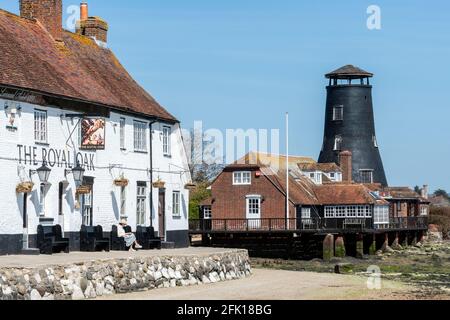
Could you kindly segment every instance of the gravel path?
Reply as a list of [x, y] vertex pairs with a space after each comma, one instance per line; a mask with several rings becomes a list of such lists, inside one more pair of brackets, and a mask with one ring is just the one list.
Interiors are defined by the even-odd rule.
[[382, 281], [383, 290], [367, 290], [367, 278], [357, 276], [304, 272], [258, 269], [254, 269], [254, 274], [246, 279], [199, 286], [160, 289], [142, 292], [104, 297], [99, 299], [122, 300], [247, 300], [307, 300], [311, 299], [342, 300], [349, 299], [353, 300], [364, 299], [407, 299], [408, 287], [401, 283], [388, 281]]

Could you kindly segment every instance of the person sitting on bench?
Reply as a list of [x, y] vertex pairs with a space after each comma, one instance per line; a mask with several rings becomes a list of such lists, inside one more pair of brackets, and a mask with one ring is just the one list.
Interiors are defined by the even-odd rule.
[[133, 233], [126, 233], [124, 229], [125, 226], [127, 226], [127, 220], [125, 219], [121, 219], [120, 223], [119, 221], [117, 232], [118, 230], [118, 237], [123, 237], [125, 241], [127, 249], [129, 247], [129, 251], [133, 252], [137, 250], [134, 249], [142, 249], [142, 246], [137, 242], [136, 237]]

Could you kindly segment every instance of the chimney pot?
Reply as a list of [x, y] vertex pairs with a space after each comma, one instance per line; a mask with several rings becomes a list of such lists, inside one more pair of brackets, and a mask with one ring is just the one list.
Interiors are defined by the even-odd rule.
[[87, 2], [82, 2], [80, 5], [80, 20], [82, 21], [86, 21], [88, 18], [88, 6]]
[[82, 1], [80, 5], [80, 19], [77, 23], [76, 29], [76, 33], [89, 37], [94, 38], [99, 41], [105, 44], [107, 43], [108, 23], [99, 17], [89, 16], [88, 9], [88, 5], [86, 1]]

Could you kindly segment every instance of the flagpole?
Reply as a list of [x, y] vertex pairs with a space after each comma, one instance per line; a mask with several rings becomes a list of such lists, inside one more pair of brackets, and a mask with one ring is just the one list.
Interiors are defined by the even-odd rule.
[[286, 226], [288, 226], [289, 212], [289, 114], [290, 113], [286, 112]]

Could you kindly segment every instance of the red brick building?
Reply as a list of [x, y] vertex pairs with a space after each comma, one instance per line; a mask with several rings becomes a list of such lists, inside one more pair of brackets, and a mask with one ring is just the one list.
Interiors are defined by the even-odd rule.
[[[250, 219], [247, 224], [253, 229], [262, 228], [285, 228], [286, 223], [289, 229], [301, 229], [320, 224], [322, 228], [339, 230], [345, 228], [385, 229], [391, 227], [395, 218], [410, 218], [428, 216], [428, 202], [409, 188], [384, 188], [378, 184], [366, 185], [341, 180], [352, 176], [347, 171], [351, 172], [351, 166], [343, 166], [343, 170], [335, 164], [319, 164], [310, 158], [302, 157], [289, 157], [289, 214], [286, 209], [286, 158], [282, 156], [274, 156], [258, 153], [251, 153], [225, 168], [221, 174], [211, 184], [211, 198], [202, 202], [200, 217], [214, 220], [212, 227], [218, 229], [223, 228], [223, 222], [217, 220], [227, 219], [228, 227], [238, 229], [245, 225], [245, 220]], [[343, 152], [342, 157], [346, 163], [351, 163], [351, 153]]]

